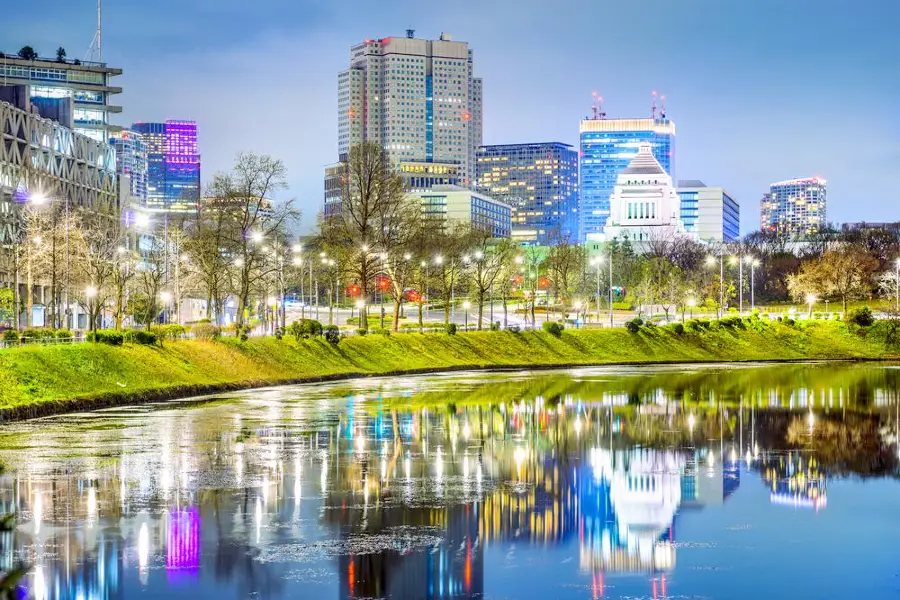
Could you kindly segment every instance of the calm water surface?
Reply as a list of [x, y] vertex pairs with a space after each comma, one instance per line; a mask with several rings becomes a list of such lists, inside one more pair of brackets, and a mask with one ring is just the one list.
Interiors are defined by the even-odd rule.
[[2, 569], [20, 563], [29, 569], [20, 593], [37, 599], [212, 598], [592, 599], [597, 598], [895, 598], [900, 596], [900, 496], [897, 429], [900, 368], [894, 365], [811, 365], [618, 368], [389, 378], [251, 391], [213, 398], [50, 418], [0, 427], [0, 457], [9, 470], [0, 480], [0, 510], [16, 513], [17, 527], [0, 539]]

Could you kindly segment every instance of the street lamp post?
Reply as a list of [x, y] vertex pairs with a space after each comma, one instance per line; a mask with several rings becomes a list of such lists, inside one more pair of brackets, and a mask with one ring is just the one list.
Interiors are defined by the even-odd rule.
[[597, 323], [600, 324], [601, 318], [601, 269], [603, 261], [602, 257], [598, 256], [593, 259], [593, 263], [597, 266], [596, 304], [597, 310]]
[[609, 251], [609, 325], [611, 329], [613, 325], [612, 293], [612, 247], [610, 244]]
[[463, 302], [463, 306], [465, 313], [465, 330], [468, 331], [468, 322], [469, 310], [472, 304], [468, 301], [464, 301], [466, 302]]
[[817, 298], [813, 295], [808, 295], [807, 298], [807, 302], [809, 306], [809, 312], [808, 314], [809, 318], [812, 318], [813, 306]]
[[172, 299], [172, 295], [169, 291], [165, 291], [160, 294], [160, 297], [163, 303], [163, 307], [164, 323], [168, 324], [170, 319], [169, 310], [169, 304]]
[[755, 268], [759, 265], [759, 261], [756, 259], [751, 257], [748, 261], [750, 265], [751, 269], [751, 312], [755, 310]]
[[693, 310], [696, 305], [696, 301], [693, 297], [688, 299], [687, 303], [690, 309], [690, 318], [693, 319]]

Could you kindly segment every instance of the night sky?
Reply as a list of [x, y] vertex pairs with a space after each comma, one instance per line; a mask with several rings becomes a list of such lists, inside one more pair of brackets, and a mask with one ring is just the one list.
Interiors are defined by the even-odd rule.
[[[758, 228], [758, 201], [771, 181], [818, 174], [829, 181], [829, 222], [900, 220], [896, 180], [900, 159], [900, 120], [892, 113], [900, 103], [900, 0], [555, 0], [498, 0], [343, 2], [328, 0], [107, 0], [104, 15], [103, 59], [126, 72], [116, 82], [126, 91], [114, 100], [125, 108], [116, 123], [182, 118], [198, 120], [205, 183], [215, 171], [228, 168], [239, 150], [269, 153], [286, 161], [291, 188], [280, 199], [296, 197], [309, 227], [322, 203], [323, 166], [336, 160], [336, 74], [348, 64], [349, 46], [364, 39], [404, 35], [407, 28], [415, 28], [417, 37], [436, 38], [443, 30], [474, 48], [476, 75], [484, 78], [484, 143], [559, 141], [577, 144], [579, 119], [589, 114], [592, 90], [603, 96], [609, 117], [649, 117], [650, 94], [654, 88], [667, 96], [668, 116], [677, 123], [676, 176], [724, 186], [741, 204], [742, 232]], [[85, 58], [97, 23], [94, 0], [43, 0], [39, 2], [4, 2], [0, 12], [0, 49], [10, 53], [29, 43], [43, 56], [54, 56], [57, 46], [66, 46], [69, 58]]]

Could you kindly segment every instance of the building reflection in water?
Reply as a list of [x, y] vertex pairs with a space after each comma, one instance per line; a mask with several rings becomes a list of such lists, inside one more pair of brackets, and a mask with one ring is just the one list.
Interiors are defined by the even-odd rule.
[[[672, 594], [671, 573], [676, 567], [679, 521], [686, 513], [724, 504], [741, 486], [741, 476], [756, 470], [769, 489], [771, 502], [822, 509], [826, 499], [826, 471], [809, 452], [767, 453], [769, 430], [795, 430], [797, 417], [783, 410], [760, 419], [759, 408], [687, 405], [657, 389], [642, 394], [602, 393], [594, 403], [569, 396], [457, 408], [388, 410], [380, 397], [290, 402], [254, 397], [233, 407], [234, 417], [223, 420], [214, 407], [168, 412], [140, 424], [130, 415], [118, 416], [124, 433], [109, 434], [107, 447], [74, 460], [61, 458], [78, 437], [59, 440], [58, 457], [21, 463], [16, 473], [3, 478], [0, 510], [18, 512], [19, 528], [3, 537], [2, 567], [9, 568], [19, 556], [31, 566], [26, 593], [40, 599], [115, 599], [137, 591], [123, 582], [158, 591], [168, 585], [201, 585], [204, 580], [268, 598], [294, 592], [285, 575], [293, 565], [273, 551], [282, 545], [341, 542], [321, 560], [336, 577], [338, 598], [465, 598], [482, 596], [485, 591], [485, 552], [514, 544], [576, 546], [579, 569], [589, 580], [593, 597], [606, 597], [609, 580], [623, 574], [640, 574], [653, 598]], [[811, 415], [810, 397], [799, 393], [797, 403]], [[811, 417], [804, 435], [812, 436], [818, 424]]]

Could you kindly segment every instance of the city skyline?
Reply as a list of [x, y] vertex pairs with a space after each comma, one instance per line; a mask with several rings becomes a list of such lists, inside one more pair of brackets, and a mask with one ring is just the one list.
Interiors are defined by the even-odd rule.
[[[758, 229], [758, 201], [771, 182], [817, 174], [829, 180], [829, 221], [891, 221], [889, 198], [881, 201], [884, 176], [899, 159], [889, 112], [891, 57], [897, 55], [887, 15], [900, 9], [886, 3], [878, 18], [845, 11], [845, 1], [727, 8], [702, 0], [661, 12], [648, 7], [579, 3], [559, 8], [536, 4], [528, 10], [501, 11], [511, 26], [500, 31], [485, 19], [471, 19], [474, 1], [465, 9], [432, 16], [414, 12], [412, 2], [393, 2], [357, 15], [350, 7], [271, 2], [268, 10], [251, 12], [226, 2], [212, 8], [199, 3], [180, 3], [177, 23], [168, 18], [176, 3], [165, 0], [152, 6], [108, 7], [104, 15], [104, 61], [125, 71], [116, 81], [125, 91], [116, 99], [125, 107], [116, 124], [178, 116], [198, 120], [206, 174], [226, 170], [239, 150], [264, 152], [283, 159], [289, 171], [290, 197], [298, 197], [307, 229], [322, 206], [322, 169], [336, 157], [335, 76], [346, 64], [347, 49], [359, 40], [376, 35], [403, 35], [407, 28], [416, 29], [417, 36], [435, 38], [444, 30], [477, 51], [478, 75], [484, 79], [484, 144], [506, 144], [551, 141], [577, 144], [579, 120], [589, 114], [592, 90], [605, 97], [609, 117], [649, 117], [651, 89], [667, 94], [668, 115], [679, 124], [677, 176], [727, 188], [742, 206], [742, 234]], [[37, 11], [20, 4], [7, 9], [0, 33], [6, 53], [30, 44], [42, 55], [53, 55], [57, 46], [66, 46], [70, 58], [82, 58], [93, 34], [95, 18], [93, 2], [69, 3], [53, 0]], [[233, 92], [236, 82], [272, 81], [277, 95], [244, 103]], [[643, 22], [645, 35], [635, 38], [632, 28], [610, 26], [604, 30], [604, 46], [598, 48], [590, 32], [602, 24]], [[829, 124], [842, 114], [839, 136]], [[570, 40], [565, 45], [545, 42], [561, 36]], [[140, 32], [128, 25], [138, 21], [146, 25]], [[845, 139], [863, 140], [849, 150]], [[276, 101], [278, 96], [297, 98], [291, 102]]]

